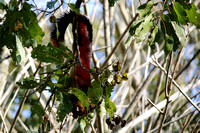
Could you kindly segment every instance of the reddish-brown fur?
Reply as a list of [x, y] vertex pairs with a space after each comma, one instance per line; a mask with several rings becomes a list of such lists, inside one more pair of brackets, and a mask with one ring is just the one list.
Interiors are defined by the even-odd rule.
[[[91, 82], [89, 70], [90, 70], [90, 60], [91, 50], [91, 46], [90, 46], [91, 44], [87, 27], [84, 23], [80, 22], [78, 28], [79, 28], [78, 31], [79, 31], [78, 36], [81, 36], [79, 41], [81, 44], [80, 46], [79, 44], [80, 61], [82, 65], [82, 67], [79, 63], [76, 68], [76, 72], [75, 77], [78, 84], [79, 88], [85, 91], [87, 91], [84, 89], [86, 89], [90, 86]], [[88, 70], [84, 70], [84, 68], [86, 69]]]
[[[75, 13], [71, 11], [70, 13], [66, 14], [61, 18], [59, 19], [58, 24], [58, 29], [60, 34], [58, 38], [57, 35], [57, 29], [55, 25], [54, 24], [53, 30], [51, 34], [52, 45], [56, 47], [59, 47], [59, 42], [65, 41], [64, 40], [64, 34], [66, 29], [69, 24], [73, 22], [75, 16], [76, 18], [76, 24], [73, 25], [73, 28], [74, 42], [78, 42], [78, 44], [76, 43], [73, 44], [74, 52], [74, 56], [76, 61], [80, 61], [81, 64], [76, 65], [75, 68], [75, 74], [71, 74], [75, 76], [74, 79], [74, 83], [72, 83], [72, 87], [76, 87], [87, 93], [88, 87], [92, 86], [91, 85], [90, 70], [91, 47], [92, 39], [92, 26], [88, 19], [85, 16], [81, 15], [75, 15]], [[73, 114], [74, 118], [77, 118], [77, 116], [81, 116], [87, 113], [81, 102], [74, 96], [72, 96], [72, 102], [74, 105]], [[79, 111], [75, 109], [79, 107]], [[77, 53], [78, 51], [80, 53], [78, 54]], [[74, 32], [77, 31], [77, 33]], [[79, 55], [80, 59], [78, 56]]]

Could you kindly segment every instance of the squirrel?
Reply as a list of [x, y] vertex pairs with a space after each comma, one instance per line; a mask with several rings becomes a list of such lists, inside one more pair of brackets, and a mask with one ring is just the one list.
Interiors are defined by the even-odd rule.
[[[92, 26], [89, 20], [86, 16], [79, 14], [77, 14], [73, 11], [69, 11], [71, 12], [66, 13], [60, 18], [57, 19], [57, 27], [54, 23], [52, 27], [51, 38], [52, 45], [56, 47], [59, 47], [59, 42], [63, 42], [64, 40], [64, 36], [66, 29], [70, 23], [71, 25], [72, 23], [73, 41], [73, 46], [74, 60], [80, 62], [80, 63], [75, 66], [74, 71], [73, 82], [71, 86], [71, 87], [75, 87], [81, 90], [87, 94], [88, 87], [91, 87], [91, 79], [89, 70], [90, 70], [91, 49], [93, 33]], [[86, 114], [88, 114], [87, 113], [80, 100], [73, 95], [71, 97], [72, 104], [73, 102], [74, 107], [72, 111], [74, 119], [75, 118], [79, 117], [77, 116], [82, 116]], [[57, 29], [59, 31], [59, 35], [57, 38]]]

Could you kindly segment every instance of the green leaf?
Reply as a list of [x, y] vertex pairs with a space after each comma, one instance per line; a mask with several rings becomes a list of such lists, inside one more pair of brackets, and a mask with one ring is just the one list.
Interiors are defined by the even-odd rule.
[[47, 8], [52, 9], [57, 1], [58, 0], [47, 2]]
[[129, 31], [129, 33], [132, 37], [134, 35], [136, 30], [140, 25], [143, 21], [144, 23], [144, 19], [141, 19], [139, 20], [132, 25]]
[[11, 32], [14, 32], [14, 28], [18, 18], [19, 14], [20, 13], [16, 10], [12, 11], [7, 11], [6, 15], [5, 16], [6, 19], [3, 25], [3, 29], [6, 30], [8, 30], [9, 34], [8, 32], [9, 35]]
[[149, 35], [148, 44], [150, 47], [153, 43], [154, 44], [155, 39], [158, 32], [158, 26], [156, 25], [153, 30], [150, 36]]
[[153, 1], [150, 1], [138, 7], [137, 11], [139, 14], [141, 18], [145, 16], [150, 13], [153, 6]]
[[106, 96], [108, 98], [110, 98], [111, 94], [113, 90], [114, 86], [110, 85], [111, 84], [107, 82], [105, 86]]
[[182, 45], [186, 45], [186, 37], [185, 32], [183, 27], [182, 27], [174, 21], [171, 21], [173, 27], [177, 36], [178, 36], [179, 40], [182, 44]]
[[70, 96], [68, 94], [60, 93], [61, 97], [60, 103], [57, 110], [57, 119], [59, 122], [63, 122], [63, 120], [67, 114], [70, 114], [68, 113], [72, 112], [73, 106], [72, 101], [71, 103]]
[[63, 63], [64, 59], [62, 58], [64, 57], [68, 59], [68, 61], [73, 60], [73, 53], [69, 50], [67, 46], [62, 45], [62, 42], [59, 48], [55, 47], [54, 47], [50, 44], [46, 45], [48, 46], [44, 46], [38, 45], [32, 52], [32, 57], [35, 58], [36, 58], [41, 61], [44, 62], [57, 63], [55, 64]]
[[54, 49], [56, 48], [50, 45], [52, 44], [48, 44], [47, 46], [42, 45], [38, 45], [32, 52], [32, 56], [33, 58], [37, 58], [39, 61], [51, 63], [55, 63], [60, 64], [58, 63], [63, 63], [64, 60], [61, 53], [56, 49]]
[[79, 123], [82, 131], [85, 132], [85, 128], [88, 123], [90, 123], [94, 116], [94, 113], [89, 113], [89, 114], [83, 117], [79, 117], [78, 120]]
[[101, 117], [105, 117], [106, 115], [105, 102], [105, 100], [103, 100], [101, 104], [99, 104], [101, 105], [97, 107], [96, 111], [100, 116]]
[[35, 81], [33, 76], [31, 76], [29, 77], [22, 80], [24, 81], [18, 82], [17, 81], [17, 85], [20, 86], [20, 89], [32, 89], [40, 85], [40, 83], [38, 83]]
[[73, 60], [73, 54], [71, 50], [66, 46], [65, 47], [64, 43], [60, 43], [60, 47], [59, 48], [55, 47], [54, 46], [55, 50], [56, 50], [62, 55], [66, 58], [70, 60]]
[[150, 15], [146, 17], [145, 16], [145, 21], [141, 23], [143, 24], [139, 24], [141, 25], [136, 29], [135, 33], [135, 37], [139, 38], [138, 39], [138, 42], [140, 42], [144, 40], [147, 34], [153, 25], [153, 20], [152, 22], [153, 15], [152, 14]]
[[87, 95], [82, 91], [80, 89], [76, 88], [70, 88], [70, 93], [76, 96], [81, 102], [84, 107], [86, 107], [87, 110], [89, 110], [89, 106], [90, 106]]
[[[63, 74], [59, 76], [59, 78], [58, 83], [63, 85], [63, 87], [63, 88], [61, 88], [60, 92], [61, 90], [62, 92], [64, 87], [66, 89], [67, 89], [71, 87], [72, 77], [68, 76], [70, 75], [64, 74], [63, 76]], [[58, 90], [59, 92], [59, 89]]]
[[187, 16], [187, 15], [184, 8], [181, 6], [179, 2], [175, 2], [175, 3], [173, 8], [177, 16], [178, 21], [182, 24], [184, 25], [187, 24], [188, 20], [186, 16]]
[[31, 22], [30, 26], [28, 27], [29, 29], [30, 34], [37, 42], [41, 44], [42, 42], [42, 38], [44, 35], [44, 33], [41, 28], [38, 24], [39, 23]]
[[80, 14], [80, 9], [75, 7], [77, 6], [76, 5], [71, 3], [68, 3], [68, 5], [71, 9], [73, 11], [77, 14]]
[[42, 123], [42, 117], [45, 113], [43, 108], [42, 107], [39, 103], [40, 102], [34, 102], [36, 101], [32, 102], [33, 105], [31, 107], [31, 111], [33, 114], [34, 116], [36, 114], [37, 115], [39, 119], [39, 123]]
[[110, 8], [111, 7], [115, 6], [113, 5], [119, 0], [108, 0]]
[[[176, 50], [181, 48], [181, 44], [178, 37], [172, 24], [172, 21], [168, 19], [170, 19], [171, 18], [167, 15], [163, 15], [165, 16], [162, 16], [163, 22], [161, 24], [162, 29], [165, 33], [166, 34], [169, 36], [173, 38], [173, 45], [174, 43], [173, 47], [173, 51], [177, 51]], [[169, 52], [167, 52], [167, 51], [169, 50], [165, 50], [168, 49], [169, 48], [166, 48], [164, 51], [166, 52], [168, 53], [164, 53], [167, 55]], [[166, 36], [165, 37], [166, 39]]]
[[17, 61], [16, 54], [17, 47], [16, 44], [16, 38], [14, 34], [9, 33], [9, 32], [7, 29], [4, 33], [3, 31], [4, 34], [1, 39], [2, 39], [4, 40], [0, 40], [0, 44], [1, 46], [4, 45], [2, 46], [6, 45], [8, 47], [6, 48], [13, 49], [9, 52], [11, 52], [11, 56], [13, 60], [13, 61]]
[[103, 83], [107, 82], [109, 77], [111, 74], [110, 70], [109, 69], [105, 69], [107, 70], [103, 71], [102, 76], [101, 74], [100, 79], [101, 83]]
[[197, 22], [196, 16], [197, 8], [195, 5], [196, 4], [191, 3], [193, 4], [188, 5], [186, 9], [185, 10], [187, 14], [187, 16], [189, 20], [192, 24], [196, 24]]
[[[54, 87], [61, 88], [63, 89], [63, 85], [58, 83], [52, 83], [51, 81], [51, 85]], [[49, 83], [49, 82], [48, 81], [48, 83]]]
[[174, 40], [173, 37], [166, 34], [165, 37], [165, 44], [164, 51], [166, 56], [171, 52], [173, 51]]
[[7, 9], [7, 5], [5, 1], [4, 0], [0, 0], [0, 9], [3, 10]]
[[196, 22], [196, 27], [200, 29], [200, 13], [196, 13], [197, 23]]
[[18, 3], [16, 0], [10, 0], [9, 4], [9, 8], [12, 12], [14, 9], [18, 9], [16, 8]]
[[25, 2], [23, 5], [23, 7], [21, 11], [20, 12], [25, 25], [28, 31], [30, 36], [35, 39], [38, 43], [42, 43], [42, 37], [44, 36], [44, 32], [43, 32], [41, 27], [38, 24], [38, 22], [36, 14], [32, 11], [31, 10], [31, 5], [29, 5], [29, 4]]
[[116, 107], [114, 103], [110, 100], [111, 99], [106, 97], [105, 102], [105, 108], [110, 118], [112, 118], [114, 116], [114, 112], [116, 112]]
[[79, 122], [81, 130], [84, 132], [82, 133], [85, 133], [86, 121], [84, 119], [80, 119], [80, 122]]
[[92, 104], [98, 104], [98, 103], [102, 98], [103, 94], [103, 90], [101, 86], [101, 82], [99, 81], [93, 81], [91, 85], [93, 87], [89, 88], [88, 89], [87, 94], [90, 99]]
[[25, 51], [22, 45], [22, 43], [16, 35], [16, 42], [17, 48], [16, 55], [18, 63], [20, 63], [24, 62], [25, 58]]
[[125, 47], [127, 50], [128, 46], [128, 45], [130, 41], [132, 36], [129, 35], [125, 43]]

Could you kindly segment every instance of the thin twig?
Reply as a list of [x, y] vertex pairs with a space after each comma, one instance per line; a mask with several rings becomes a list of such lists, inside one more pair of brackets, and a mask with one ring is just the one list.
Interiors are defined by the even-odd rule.
[[[159, 79], [157, 82], [155, 91], [154, 92], [153, 101], [151, 102], [156, 103], [157, 103], [159, 97], [159, 93], [161, 88], [162, 83], [164, 74], [162, 71], [160, 71], [158, 79]], [[152, 118], [154, 117], [150, 117], [147, 122], [146, 128], [144, 132], [146, 132], [151, 128], [152, 122]], [[159, 122], [157, 119], [154, 123], [154, 125], [157, 125], [157, 122]], [[159, 115], [160, 116], [162, 113], [159, 114]]]
[[[164, 124], [163, 123], [163, 127], [165, 127], [171, 124], [172, 123], [173, 123], [181, 119], [194, 112], [194, 110], [183, 114], [179, 117], [178, 117], [171, 121]], [[157, 132], [158, 128], [156, 128], [152, 130], [147, 133], [155, 133], [156, 130]]]
[[132, 112], [134, 108], [137, 104], [137, 103], [140, 99], [142, 95], [144, 90], [148, 87], [152, 80], [155, 76], [157, 72], [158, 69], [157, 69], [154, 67], [151, 71], [146, 80], [141, 84], [137, 90], [138, 90], [134, 96], [132, 100], [129, 105], [128, 109], [127, 107], [122, 117], [122, 119], [127, 119]]
[[161, 120], [159, 128], [158, 133], [160, 133], [162, 129], [162, 127], [164, 123], [165, 118], [167, 114], [168, 106], [170, 102], [170, 98], [169, 100], [170, 96], [169, 97], [170, 93], [171, 88], [170, 90], [171, 86], [171, 85], [169, 82], [170, 85], [168, 85], [169, 73], [169, 71], [171, 66], [172, 58], [172, 54], [173, 54], [171, 51], [169, 58], [169, 63], [167, 72], [166, 76], [165, 87], [165, 91], [166, 103], [165, 108], [163, 114], [163, 116]]
[[162, 115], [163, 113], [163, 111], [161, 111], [150, 99], [146, 99], [158, 110]]
[[89, 123], [91, 127], [93, 133], [96, 133], [95, 129], [91, 122]]
[[106, 65], [111, 57], [114, 53], [120, 44], [123, 38], [128, 31], [131, 26], [135, 20], [136, 20], [139, 15], [138, 12], [129, 24], [119, 39], [115, 45], [111, 52], [108, 56], [103, 64], [102, 63], [101, 69], [103, 69]]
[[[17, 111], [15, 116], [11, 125], [11, 127], [9, 131], [9, 133], [12, 133], [12, 130], [20, 113], [25, 102], [28, 95], [30, 91], [30, 89], [26, 89], [28, 90], [26, 91], [22, 100]], [[33, 75], [35, 76], [38, 71], [38, 70], [41, 66], [41, 62], [38, 67], [34, 73]]]
[[196, 112], [194, 112], [189, 115], [191, 116], [188, 115], [186, 120], [185, 121], [185, 122], [182, 129], [181, 133], [184, 133], [184, 131], [187, 127], [190, 122], [191, 122], [192, 118], [194, 118], [194, 113]]
[[[181, 88], [176, 82], [174, 79], [173, 80], [170, 74], [169, 77], [172, 81], [173, 83], [176, 87], [187, 100], [200, 112], [200, 108], [193, 102]], [[166, 74], [167, 73], [163, 67], [154, 59], [153, 59], [157, 66], [158, 67]]]
[[4, 125], [7, 133], [8, 133], [8, 129], [4, 118], [1, 110], [0, 111], [0, 116], [2, 119]]
[[192, 133], [194, 132], [196, 128], [199, 123], [200, 119], [200, 117], [199, 117], [194, 126], [191, 132]]
[[[128, 129], [132, 129], [133, 127], [137, 125], [143, 121], [147, 119], [153, 115], [157, 113], [158, 113], [157, 109], [156, 109], [153, 107], [149, 109], [143, 114], [142, 114], [139, 116], [135, 118], [131, 121], [128, 123], [127, 123], [125, 127], [119, 130], [119, 133], [123, 132], [127, 132]], [[188, 85], [183, 88], [181, 88], [184, 92], [188, 92], [190, 90], [194, 89], [200, 85], [200, 80], [199, 80], [194, 83], [186, 84]], [[178, 99], [184, 95], [180, 95], [180, 93], [178, 90], [177, 92], [170, 96], [170, 101], [172, 101], [172, 102]], [[166, 103], [166, 99], [162, 101], [155, 105], [161, 109], [165, 107]], [[159, 118], [157, 119], [156, 120], [156, 121], [160, 119]], [[159, 128], [155, 129], [158, 130], [158, 129]], [[157, 126], [152, 126], [155, 127]]]
[[175, 80], [181, 75], [183, 71], [187, 69], [191, 63], [196, 57], [197, 56], [198, 56], [200, 52], [200, 48], [189, 61], [176, 75], [174, 78], [174, 80]]
[[12, 133], [12, 130], [20, 113], [24, 104], [28, 94], [29, 94], [30, 90], [29, 88], [28, 91], [27, 89], [22, 100], [19, 106], [19, 109], [18, 109], [14, 118], [12, 124], [10, 128], [9, 133]]

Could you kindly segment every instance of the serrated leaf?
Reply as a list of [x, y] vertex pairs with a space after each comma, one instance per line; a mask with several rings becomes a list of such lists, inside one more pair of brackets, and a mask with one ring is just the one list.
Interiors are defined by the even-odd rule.
[[114, 103], [108, 98], [106, 96], [105, 103], [105, 108], [110, 118], [112, 118], [114, 116], [114, 112], [116, 112], [116, 107]]
[[89, 106], [90, 106], [87, 95], [82, 91], [80, 89], [76, 88], [70, 88], [70, 93], [76, 96], [81, 102], [84, 107], [86, 107], [87, 110], [89, 110]]
[[177, 36], [178, 36], [179, 40], [182, 44], [182, 45], [186, 45], [186, 36], [184, 30], [184, 28], [182, 27], [174, 21], [171, 22]]
[[51, 44], [46, 45], [48, 46], [38, 45], [32, 52], [32, 56], [33, 58], [37, 58], [39, 60], [43, 62], [53, 63], [57, 63], [58, 64], [63, 62], [65, 60], [62, 58], [62, 54], [59, 51], [54, 48], [56, 47], [51, 46]]
[[138, 7], [137, 11], [139, 14], [141, 18], [145, 16], [150, 13], [151, 10], [153, 6], [153, 1], [150, 1]]
[[61, 54], [66, 58], [70, 60], [73, 60], [73, 54], [71, 50], [66, 46], [62, 43], [60, 43], [60, 47], [59, 48], [55, 47], [54, 48]]
[[25, 57], [25, 51], [22, 45], [22, 43], [16, 35], [16, 41], [17, 49], [16, 54], [17, 62], [21, 64], [23, 61], [24, 63]]
[[52, 9], [57, 1], [58, 0], [47, 2], [47, 8]]
[[184, 25], [187, 24], [188, 20], [186, 16], [187, 16], [187, 15], [184, 8], [183, 8], [179, 2], [175, 2], [174, 7], [173, 7], [175, 12], [177, 16], [178, 21], [182, 24]]
[[98, 81], [93, 81], [91, 84], [92, 87], [90, 88], [88, 88], [87, 94], [90, 99], [92, 104], [97, 104], [102, 98], [103, 94], [103, 90], [101, 86], [101, 83]]

